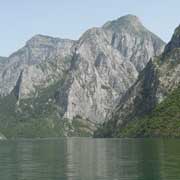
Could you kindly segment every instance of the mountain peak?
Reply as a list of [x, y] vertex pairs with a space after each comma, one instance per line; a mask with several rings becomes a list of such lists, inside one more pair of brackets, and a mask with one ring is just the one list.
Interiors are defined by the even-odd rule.
[[165, 49], [165, 53], [167, 53], [176, 48], [180, 48], [180, 24], [175, 30], [171, 40], [167, 45]]
[[34, 47], [34, 46], [38, 47], [42, 45], [53, 46], [58, 44], [59, 43], [63, 44], [66, 43], [71, 43], [75, 41], [73, 40], [67, 39], [63, 39], [55, 37], [53, 37], [45, 35], [39, 34], [34, 35], [31, 39], [30, 39], [26, 42], [26, 46]]
[[137, 22], [136, 23], [138, 22], [139, 24], [140, 22], [139, 18], [135, 15], [129, 14], [124, 16], [123, 16], [117, 19], [119, 21], [128, 21], [133, 23]]
[[34, 35], [31, 39], [27, 41], [26, 45], [28, 46], [32, 46], [42, 44], [49, 44], [49, 43], [53, 44], [59, 41], [59, 38], [54, 38], [49, 36], [38, 34], [36, 35]]
[[115, 20], [111, 21], [109, 21], [103, 25], [104, 30], [105, 29], [107, 29], [120, 30], [118, 29], [132, 30], [132, 29], [136, 31], [138, 31], [144, 29], [144, 27], [138, 17], [134, 15], [129, 14], [124, 16], [123, 16]]

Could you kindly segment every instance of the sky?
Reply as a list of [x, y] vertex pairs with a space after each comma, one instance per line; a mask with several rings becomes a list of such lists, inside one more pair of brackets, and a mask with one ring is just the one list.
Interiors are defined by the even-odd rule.
[[169, 41], [175, 28], [180, 24], [180, 0], [0, 0], [0, 21], [1, 25], [0, 30], [0, 56], [8, 56], [15, 51], [24, 46], [26, 41], [36, 34], [41, 34], [63, 38], [78, 39], [88, 28], [101, 26], [107, 21], [112, 20], [127, 14], [132, 14], [138, 16], [145, 27], [156, 34], [165, 41]]

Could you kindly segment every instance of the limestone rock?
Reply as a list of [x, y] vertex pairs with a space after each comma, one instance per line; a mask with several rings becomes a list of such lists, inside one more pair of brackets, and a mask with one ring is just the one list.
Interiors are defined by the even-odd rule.
[[152, 58], [145, 68], [140, 74], [138, 79], [130, 89], [126, 93], [119, 102], [108, 115], [106, 122], [104, 125], [106, 128], [111, 127], [114, 132], [109, 133], [112, 135], [121, 129], [127, 123], [134, 120], [137, 120], [144, 115], [151, 112], [155, 106], [157, 104], [161, 102], [175, 89], [179, 86], [180, 82], [180, 38], [179, 34], [180, 30], [180, 26], [176, 29], [171, 41], [167, 45], [163, 54], [157, 57]]
[[152, 56], [159, 55], [163, 50], [165, 43], [155, 35], [146, 29], [141, 23], [138, 18], [132, 15], [127, 15], [116, 20], [108, 22], [103, 26], [99, 28], [93, 28], [86, 31], [77, 41], [48, 37], [50, 36], [37, 35], [28, 41], [24, 47], [7, 58], [5, 64], [0, 62], [0, 94], [2, 97], [12, 93], [16, 94], [18, 104], [24, 99], [32, 98], [37, 98], [39, 91], [61, 81], [54, 96], [54, 100], [61, 110], [64, 118], [73, 119], [76, 115], [95, 123], [99, 123], [103, 122], [107, 114], [111, 109], [134, 83], [137, 79], [139, 73], [146, 65]]

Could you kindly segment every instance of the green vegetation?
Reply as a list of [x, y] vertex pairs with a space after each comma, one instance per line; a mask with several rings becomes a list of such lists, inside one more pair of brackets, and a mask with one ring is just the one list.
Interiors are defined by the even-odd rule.
[[39, 94], [37, 98], [31, 98], [20, 101], [18, 106], [17, 103], [17, 99], [13, 93], [7, 96], [0, 99], [0, 130], [5, 136], [9, 138], [14, 137], [43, 137], [56, 136], [63, 135], [63, 129], [62, 129], [64, 122], [57, 113], [57, 107], [54, 101], [54, 97], [55, 90], [59, 83], [59, 81], [53, 85], [43, 90], [38, 91]]
[[180, 88], [178, 88], [172, 92], [162, 103], [158, 104], [154, 110], [148, 115], [137, 120], [130, 122], [127, 124], [122, 128], [116, 131], [116, 136], [121, 137], [150, 137], [148, 136], [159, 137], [161, 136], [166, 137], [180, 137]]
[[71, 130], [68, 134], [68, 136], [72, 136], [85, 137], [91, 137], [93, 134], [94, 127], [92, 121], [91, 123], [88, 119], [84, 119], [80, 116], [77, 116], [73, 118], [71, 126]]
[[99, 125], [97, 129], [94, 133], [94, 137], [97, 138], [95, 137], [100, 138], [110, 138], [114, 137], [113, 135], [115, 131], [116, 127], [116, 122], [112, 120], [110, 121], [109, 121]]
[[16, 96], [12, 93], [5, 97], [0, 98], [0, 131], [8, 138], [14, 138], [21, 137], [25, 138], [46, 137], [55, 137], [68, 135], [69, 136], [90, 136], [91, 134], [89, 128], [89, 124], [85, 124], [82, 122], [80, 117], [75, 118], [71, 121], [67, 119], [62, 118], [63, 110], [56, 104], [55, 97], [57, 93], [58, 88], [63, 84], [60, 80], [47, 88], [37, 90], [38, 96], [35, 98], [30, 98], [21, 100], [18, 105]]

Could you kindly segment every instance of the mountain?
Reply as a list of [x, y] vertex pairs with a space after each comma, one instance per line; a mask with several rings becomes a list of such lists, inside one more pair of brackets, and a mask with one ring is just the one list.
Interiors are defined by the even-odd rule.
[[139, 72], [144, 68], [151, 57], [154, 56], [161, 54], [163, 50], [164, 46], [164, 44], [161, 39], [146, 29], [140, 21], [138, 17], [136, 16], [131, 15], [127, 15], [120, 18], [116, 20], [108, 22], [103, 26], [103, 28], [110, 31], [111, 33], [112, 38], [112, 42], [111, 43], [114, 48], [119, 50], [122, 55], [124, 56], [125, 60], [130, 61], [134, 64], [138, 72]]
[[[62, 71], [68, 67], [65, 62], [69, 55], [71, 55], [71, 48], [73, 44], [73, 41], [56, 38], [48, 37], [49, 36], [36, 35], [26, 43], [26, 45], [21, 49], [14, 53], [7, 59], [3, 69], [0, 72], [0, 94], [3, 96], [7, 95], [11, 93], [15, 87], [19, 85], [18, 98], [26, 98], [32, 95], [33, 92], [35, 92], [35, 86], [47, 87], [50, 83], [54, 83], [55, 79], [62, 75], [63, 73]], [[42, 71], [45, 70], [45, 72]]]
[[144, 70], [140, 74], [138, 79], [135, 83], [126, 93], [108, 116], [107, 120], [97, 133], [96, 132], [97, 136], [127, 136], [131, 137], [156, 136], [180, 136], [179, 129], [179, 116], [180, 108], [179, 103], [180, 97], [179, 95], [180, 91], [179, 87], [180, 79], [180, 26], [178, 26], [175, 31], [173, 36], [170, 42], [166, 46], [164, 52], [160, 56], [152, 58], [149, 62]]
[[[138, 58], [139, 60], [139, 64], [142, 64], [142, 55], [144, 58], [144, 64], [141, 69], [146, 65], [150, 57], [161, 52], [164, 47], [164, 43], [154, 35], [148, 31], [139, 23], [139, 29], [146, 32], [146, 36], [142, 36], [141, 31], [138, 35], [133, 29], [134, 25], [131, 21], [139, 21], [136, 17], [128, 15], [113, 22], [106, 23], [102, 28], [93, 28], [84, 33], [75, 46], [76, 52], [73, 58], [73, 65], [72, 65], [70, 78], [72, 81], [69, 80], [64, 84], [69, 86], [65, 92], [68, 91], [68, 95], [60, 93], [60, 97], [67, 97], [65, 101], [67, 105], [65, 112], [65, 116], [70, 119], [78, 114], [83, 117], [92, 120], [96, 123], [103, 122], [107, 113], [112, 107], [115, 101], [123, 95], [130, 86], [134, 83], [138, 76], [139, 70], [135, 65]], [[129, 24], [129, 29], [132, 29], [132, 32], [125, 31], [126, 27], [122, 26], [124, 21], [124, 24]], [[116, 25], [119, 29], [115, 29]]]
[[0, 121], [0, 130], [3, 134], [11, 136], [25, 136], [29, 128], [29, 136], [36, 136], [36, 132], [40, 132], [37, 136], [42, 136], [49, 135], [53, 136], [64, 135], [76, 135], [92, 133], [98, 124], [104, 122], [106, 115], [116, 103], [132, 85], [137, 79], [139, 73], [146, 65], [151, 57], [158, 55], [163, 51], [165, 43], [155, 35], [149, 31], [144, 27], [136, 16], [131, 15], [127, 15], [116, 20], [107, 22], [102, 27], [89, 29], [76, 41], [40, 35], [36, 35], [27, 42], [25, 46], [7, 58], [0, 69], [0, 112], [1, 116]]

